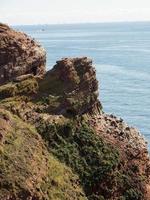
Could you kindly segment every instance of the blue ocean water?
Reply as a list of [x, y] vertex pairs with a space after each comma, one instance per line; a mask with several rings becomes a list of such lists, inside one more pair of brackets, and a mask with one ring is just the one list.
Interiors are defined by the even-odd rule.
[[18, 26], [14, 28], [25, 32], [40, 42], [44, 46], [47, 51], [47, 69], [52, 68], [56, 61], [63, 57], [76, 57], [87, 56], [93, 59], [94, 66], [96, 67], [97, 75], [100, 85], [100, 100], [102, 101], [104, 110], [108, 113], [112, 113], [125, 119], [131, 126], [135, 126], [142, 132], [149, 143], [149, 150], [150, 148], [150, 74], [150, 22], [136, 22], [132, 23], [112, 23], [90, 24], [62, 25], [50, 25], [28, 26]]

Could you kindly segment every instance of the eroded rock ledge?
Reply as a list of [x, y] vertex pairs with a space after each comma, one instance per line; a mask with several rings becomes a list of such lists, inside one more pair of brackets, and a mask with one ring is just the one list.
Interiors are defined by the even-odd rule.
[[149, 157], [145, 140], [138, 130], [129, 126], [122, 120], [112, 115], [108, 115], [103, 112], [101, 103], [98, 98], [98, 83], [95, 70], [92, 64], [92, 60], [86, 57], [80, 58], [65, 58], [56, 62], [56, 65], [49, 71], [45, 74], [45, 52], [42, 47], [23, 33], [19, 33], [11, 29], [7, 25], [0, 24], [0, 129], [0, 199], [5, 200], [17, 199], [22, 200], [34, 199], [38, 200], [43, 199], [53, 200], [57, 199], [74, 200], [150, 200], [150, 166]]

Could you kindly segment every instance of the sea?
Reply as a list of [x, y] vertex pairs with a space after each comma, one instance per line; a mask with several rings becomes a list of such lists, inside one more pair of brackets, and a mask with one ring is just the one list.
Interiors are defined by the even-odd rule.
[[85, 56], [91, 58], [93, 61], [93, 65], [96, 69], [97, 73], [97, 78], [99, 82], [100, 100], [102, 102], [104, 111], [122, 118], [132, 127], [137, 127], [144, 136], [148, 143], [148, 147], [150, 152], [150, 22], [123, 22], [121, 23], [106, 23], [84, 24], [68, 24], [50, 25], [18, 26], [14, 28], [20, 31], [23, 31], [41, 43], [47, 52], [47, 70], [52, 68], [59, 59], [66, 57], [80, 57]]

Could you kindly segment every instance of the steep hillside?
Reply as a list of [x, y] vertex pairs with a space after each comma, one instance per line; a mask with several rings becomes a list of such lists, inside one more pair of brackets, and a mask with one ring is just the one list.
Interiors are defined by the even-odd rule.
[[[149, 192], [150, 184], [149, 180], [150, 170], [149, 156], [147, 149], [147, 144], [141, 134], [134, 128], [130, 127], [122, 120], [112, 115], [108, 115], [103, 112], [101, 103], [98, 99], [98, 84], [95, 70], [92, 65], [92, 60], [85, 57], [81, 58], [67, 58], [57, 61], [53, 69], [44, 74], [43, 64], [41, 73], [34, 74], [30, 70], [7, 79], [1, 79], [0, 92], [0, 152], [1, 156], [0, 163], [0, 199], [5, 200], [17, 199], [20, 200], [36, 199], [53, 200], [81, 200], [85, 199], [92, 200], [150, 200]], [[1, 25], [1, 29], [0, 36], [14, 31], [5, 25]], [[16, 33], [17, 38], [22, 36], [22, 33]], [[0, 71], [5, 66], [0, 63]], [[0, 59], [3, 54], [0, 48]], [[41, 66], [37, 59], [37, 66]], [[22, 41], [23, 46], [26, 39]], [[28, 65], [26, 61], [25, 66]]]
[[54, 156], [48, 152], [44, 142], [33, 126], [27, 124], [20, 119], [16, 115], [12, 115], [10, 112], [0, 109], [0, 131], [1, 129], [0, 138], [0, 199], [4, 200], [9, 199], [62, 199], [66, 200], [82, 199], [86, 199], [86, 198], [79, 184], [79, 180], [77, 176], [73, 174], [71, 170], [54, 158]]

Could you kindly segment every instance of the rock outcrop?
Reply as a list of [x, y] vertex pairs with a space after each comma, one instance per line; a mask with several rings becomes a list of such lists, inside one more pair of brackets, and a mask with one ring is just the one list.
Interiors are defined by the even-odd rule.
[[[88, 57], [84, 57], [82, 58], [65, 58], [59, 61], [57, 61], [57, 63], [53, 68], [53, 69], [48, 72], [43, 80], [39, 83], [40, 87], [40, 93], [41, 91], [43, 97], [46, 96], [46, 99], [50, 94], [50, 100], [53, 97], [58, 99], [62, 99], [60, 101], [60, 105], [56, 107], [55, 114], [64, 114], [77, 115], [81, 115], [88, 112], [93, 113], [100, 113], [102, 107], [98, 99], [98, 82], [96, 78], [96, 75], [95, 70], [92, 66], [92, 60], [87, 58]], [[47, 87], [47, 82], [49, 82], [49, 84]]]
[[44, 49], [36, 42], [25, 34], [20, 32], [18, 32], [3, 24], [0, 24], [0, 84], [2, 84], [5, 82], [11, 81], [17, 77], [22, 75], [29, 74], [37, 75], [42, 75], [45, 73], [46, 53]]
[[[32, 199], [63, 200], [146, 200], [150, 200], [150, 161], [145, 140], [138, 130], [129, 126], [122, 120], [112, 115], [108, 115], [103, 112], [101, 103], [98, 98], [98, 83], [95, 70], [92, 65], [92, 60], [85, 57], [81, 58], [65, 58], [57, 62], [53, 69], [44, 74], [45, 70], [45, 52], [36, 42], [32, 43], [25, 34], [16, 32], [5, 25], [0, 25], [0, 44], [2, 45], [1, 41], [5, 41], [4, 49], [0, 47], [0, 87], [0, 199], [5, 200], [25, 200]], [[20, 53], [19, 49], [25, 44], [24, 53]]]

